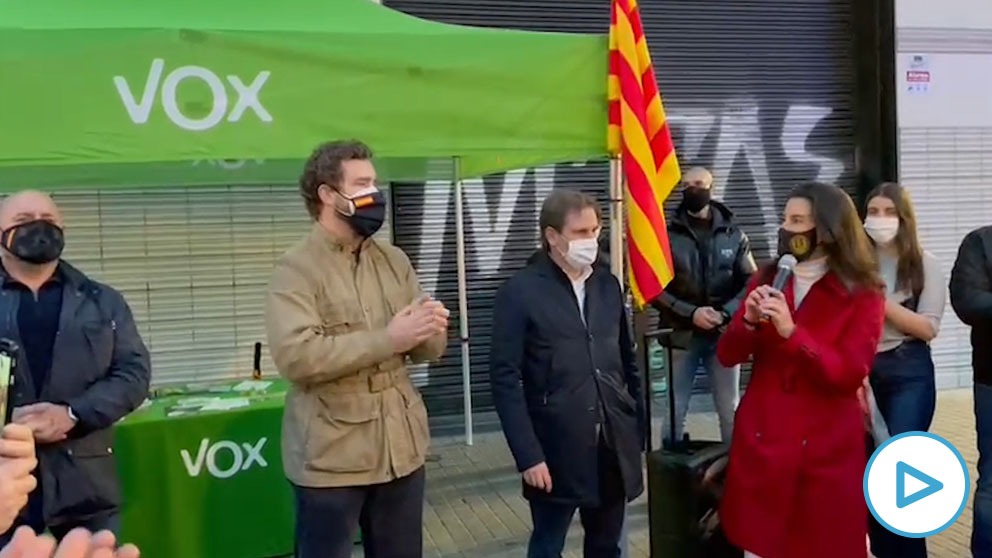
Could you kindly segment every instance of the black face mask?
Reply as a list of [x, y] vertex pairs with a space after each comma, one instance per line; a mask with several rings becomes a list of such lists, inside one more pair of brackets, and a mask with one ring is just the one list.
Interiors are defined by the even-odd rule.
[[788, 254], [793, 255], [798, 262], [806, 261], [813, 253], [817, 245], [817, 240], [816, 227], [805, 232], [792, 232], [788, 231], [783, 228], [779, 228], [778, 235], [778, 257]]
[[62, 229], [56, 225], [46, 220], [36, 220], [13, 226], [3, 231], [0, 235], [0, 242], [6, 250], [19, 259], [30, 264], [45, 264], [58, 260], [64, 248], [64, 235]]
[[710, 204], [711, 198], [711, 192], [709, 188], [689, 187], [683, 191], [683, 201], [687, 210], [694, 213], [700, 212]]
[[348, 199], [351, 207], [350, 213], [342, 213], [355, 232], [363, 238], [371, 237], [380, 229], [385, 219], [386, 202], [384, 196], [381, 192], [378, 191], [364, 194]]

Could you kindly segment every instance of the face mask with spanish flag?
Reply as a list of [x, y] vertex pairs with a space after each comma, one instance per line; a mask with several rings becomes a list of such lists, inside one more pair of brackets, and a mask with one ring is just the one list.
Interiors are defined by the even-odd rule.
[[376, 187], [372, 186], [355, 194], [349, 198], [344, 198], [349, 202], [337, 210], [343, 215], [356, 233], [363, 238], [372, 237], [381, 227], [385, 218], [386, 201], [384, 195]]

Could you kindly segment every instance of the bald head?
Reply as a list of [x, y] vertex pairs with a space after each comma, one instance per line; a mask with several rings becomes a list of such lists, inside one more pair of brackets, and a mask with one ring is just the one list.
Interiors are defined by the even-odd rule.
[[62, 216], [55, 202], [48, 194], [33, 190], [26, 190], [7, 196], [0, 204], [0, 229], [4, 230], [23, 223], [39, 220], [49, 221], [61, 227], [63, 226]]
[[713, 179], [712, 174], [705, 167], [693, 167], [684, 174], [682, 182], [687, 187], [693, 187], [709, 189], [712, 187]]

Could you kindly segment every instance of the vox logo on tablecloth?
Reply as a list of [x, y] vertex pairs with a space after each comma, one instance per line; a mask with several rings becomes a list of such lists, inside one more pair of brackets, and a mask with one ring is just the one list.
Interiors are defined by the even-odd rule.
[[232, 477], [238, 473], [256, 467], [264, 468], [269, 465], [262, 454], [268, 439], [264, 437], [253, 443], [240, 443], [224, 440], [212, 442], [208, 439], [202, 439], [194, 457], [188, 450], [181, 450], [180, 455], [188, 474], [192, 477], [199, 477], [205, 468], [207, 473], [214, 477], [224, 479]]
[[[157, 97], [166, 116], [173, 124], [185, 130], [200, 132], [212, 129], [223, 122], [236, 123], [250, 110], [264, 123], [272, 122], [273, 118], [261, 101], [260, 95], [271, 74], [269, 71], [259, 71], [249, 83], [237, 75], [227, 75], [224, 80], [216, 73], [206, 67], [191, 65], [178, 67], [165, 74], [166, 64], [164, 59], [158, 58], [153, 60], [140, 98], [136, 95], [131, 83], [123, 76], [114, 76], [113, 81], [126, 111], [132, 122], [139, 125], [147, 124]], [[179, 97], [180, 85], [188, 81], [199, 81], [209, 89], [211, 100], [203, 108], [192, 102], [182, 103]], [[235, 103], [230, 103], [233, 95]]]

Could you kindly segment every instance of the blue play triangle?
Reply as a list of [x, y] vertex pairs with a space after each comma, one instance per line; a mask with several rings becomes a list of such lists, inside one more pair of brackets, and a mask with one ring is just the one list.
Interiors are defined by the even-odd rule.
[[[943, 489], [943, 483], [926, 474], [902, 461], [896, 462], [896, 502], [897, 508], [903, 508], [927, 497]], [[911, 476], [927, 486], [909, 495], [906, 494], [905, 480], [907, 475]]]

